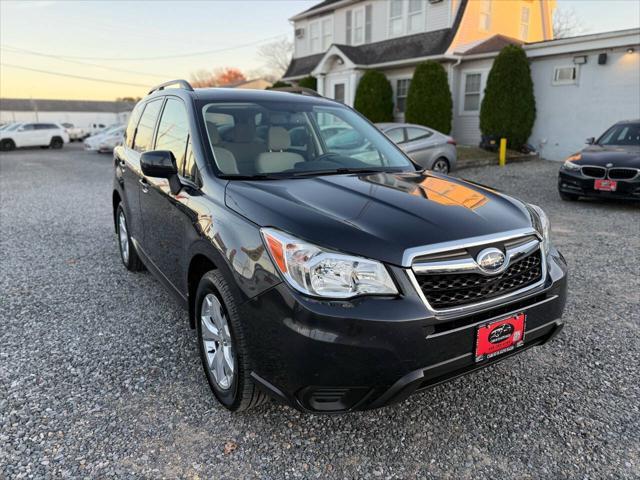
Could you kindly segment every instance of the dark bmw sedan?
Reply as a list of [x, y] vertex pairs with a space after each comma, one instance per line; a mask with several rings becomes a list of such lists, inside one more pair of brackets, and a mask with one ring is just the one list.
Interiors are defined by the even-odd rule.
[[589, 146], [568, 158], [564, 163], [559, 172], [558, 184], [559, 194], [563, 200], [576, 200], [580, 197], [613, 198], [632, 200], [640, 200], [640, 120], [619, 122], [610, 128], [598, 139], [591, 138], [587, 140]]
[[[128, 270], [148, 269], [186, 308], [191, 327], [196, 329], [203, 369], [214, 396], [227, 408], [236, 412], [257, 406], [271, 396], [302, 411], [333, 413], [376, 408], [399, 401], [420, 390], [489, 365], [552, 339], [561, 329], [566, 293], [566, 262], [551, 242], [549, 221], [541, 209], [482, 186], [421, 169], [365, 118], [341, 103], [308, 94], [227, 89], [193, 89], [186, 81], [177, 81], [178, 88], [157, 87], [133, 109], [123, 144], [114, 150], [113, 213], [122, 262]], [[351, 152], [333, 149], [327, 135], [336, 126], [366, 140], [366, 148]]]

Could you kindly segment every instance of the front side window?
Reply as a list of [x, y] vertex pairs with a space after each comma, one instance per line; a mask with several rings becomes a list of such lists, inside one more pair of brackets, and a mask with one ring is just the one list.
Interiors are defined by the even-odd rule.
[[144, 152], [150, 150], [152, 147], [152, 139], [156, 121], [162, 105], [162, 100], [158, 99], [147, 103], [139, 122], [133, 144], [134, 149], [139, 152]]
[[180, 100], [173, 98], [169, 98], [166, 103], [158, 128], [155, 147], [156, 150], [167, 150], [172, 152], [176, 160], [178, 172], [182, 172], [183, 170], [187, 141], [189, 136], [188, 119], [185, 107]]
[[133, 140], [135, 135], [135, 131], [137, 127], [144, 104], [138, 103], [134, 108], [130, 116], [129, 121], [126, 128], [124, 138], [124, 143], [127, 147], [132, 148], [133, 144]]
[[[351, 109], [330, 105], [316, 105], [307, 103], [263, 101], [252, 103], [236, 103], [224, 102], [208, 103], [201, 106], [211, 145], [213, 157], [220, 172], [230, 178], [237, 177], [263, 178], [267, 175], [293, 177], [332, 173], [349, 173], [343, 169], [357, 171], [416, 170], [413, 166], [380, 131]], [[235, 126], [225, 135], [220, 135], [220, 127], [209, 119], [222, 114], [233, 116]]]
[[411, 79], [398, 79], [396, 85], [396, 106], [399, 112], [405, 112], [406, 102], [411, 81]]
[[481, 73], [467, 73], [464, 77], [464, 93], [463, 108], [464, 112], [478, 112], [480, 108], [481, 96]]

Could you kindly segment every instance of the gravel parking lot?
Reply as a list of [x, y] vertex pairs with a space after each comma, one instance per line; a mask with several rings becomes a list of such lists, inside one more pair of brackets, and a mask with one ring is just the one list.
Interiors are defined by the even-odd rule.
[[500, 189], [543, 207], [551, 217], [554, 240], [570, 264], [570, 295], [565, 316], [566, 328], [552, 344], [534, 349], [492, 367], [415, 396], [401, 404], [375, 411], [339, 416], [304, 415], [274, 402], [246, 414], [231, 414], [219, 407], [210, 393], [199, 362], [194, 332], [188, 328], [187, 316], [149, 273], [129, 274], [120, 263], [112, 224], [110, 200], [112, 177], [111, 156], [84, 152], [74, 144], [61, 151], [25, 150], [0, 155], [0, 478], [119, 477], [174, 478], [581, 478], [640, 478], [640, 206], [621, 203], [560, 202], [555, 189], [557, 164], [542, 161], [461, 171], [460, 175]]

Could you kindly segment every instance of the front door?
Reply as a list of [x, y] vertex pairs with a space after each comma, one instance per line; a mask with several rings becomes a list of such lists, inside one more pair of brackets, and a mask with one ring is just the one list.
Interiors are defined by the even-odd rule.
[[[185, 188], [175, 194], [171, 192], [170, 183], [166, 178], [145, 177], [146, 184], [140, 194], [140, 201], [144, 232], [144, 250], [154, 265], [170, 283], [180, 295], [185, 296], [184, 285], [185, 275], [183, 261], [186, 256], [186, 246], [185, 236], [187, 231], [193, 223], [188, 206], [190, 195], [189, 189]], [[181, 100], [176, 97], [169, 97], [166, 102], [158, 124], [154, 150], [167, 150], [172, 152], [176, 160], [176, 167], [181, 176], [183, 172], [189, 136], [187, 111]]]
[[349, 102], [350, 89], [349, 88], [349, 75], [330, 75], [327, 79], [328, 87], [327, 96], [343, 103], [348, 104]]

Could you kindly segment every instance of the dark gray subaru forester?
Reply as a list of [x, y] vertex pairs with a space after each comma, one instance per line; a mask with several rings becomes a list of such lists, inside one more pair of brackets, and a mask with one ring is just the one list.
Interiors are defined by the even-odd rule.
[[305, 91], [285, 92], [224, 89], [194, 89], [183, 79], [157, 87], [133, 109], [123, 145], [114, 151], [113, 213], [122, 261], [129, 270], [149, 269], [188, 310], [191, 327], [196, 328], [202, 364], [213, 393], [226, 408], [235, 411], [257, 406], [271, 396], [303, 411], [337, 412], [370, 409], [400, 401], [412, 393], [485, 366], [548, 341], [561, 330], [566, 293], [566, 262], [550, 241], [548, 219], [541, 209], [479, 185], [420, 169], [366, 119], [348, 107]]

